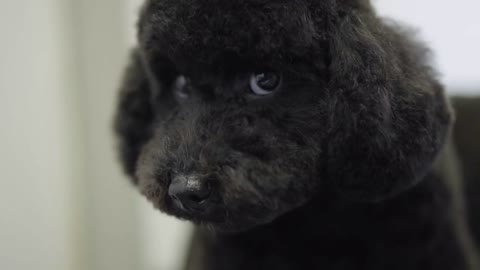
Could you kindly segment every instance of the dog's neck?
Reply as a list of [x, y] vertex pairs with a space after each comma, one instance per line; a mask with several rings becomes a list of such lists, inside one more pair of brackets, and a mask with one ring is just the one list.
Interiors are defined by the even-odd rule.
[[[418, 185], [394, 198], [376, 203], [358, 203], [336, 200], [320, 194], [306, 205], [291, 212], [271, 223], [237, 235], [217, 235], [211, 243], [211, 254], [216, 260], [223, 255], [228, 256], [230, 261], [256, 262], [256, 265], [244, 265], [241, 269], [316, 269], [320, 265], [325, 266], [321, 269], [366, 269], [370, 270], [383, 269], [469, 269], [463, 246], [460, 239], [457, 221], [452, 212], [456, 211], [454, 198], [445, 181], [432, 172]], [[236, 250], [238, 257], [233, 258]], [[439, 259], [432, 260], [432, 255]]]

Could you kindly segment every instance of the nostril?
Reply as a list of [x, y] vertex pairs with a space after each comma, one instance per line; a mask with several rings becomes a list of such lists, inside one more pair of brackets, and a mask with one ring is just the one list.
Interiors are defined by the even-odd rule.
[[188, 196], [188, 200], [190, 200], [190, 201], [199, 203], [203, 201], [203, 198], [195, 194], [191, 194], [193, 195]]
[[190, 194], [192, 195], [188, 196], [188, 200], [189, 200], [196, 203], [201, 203], [205, 201], [208, 197], [209, 196], [202, 196], [195, 194]]
[[200, 182], [201, 183], [196, 183], [188, 188], [182, 197], [184, 197], [183, 200], [187, 200], [190, 202], [199, 204], [204, 202], [210, 197], [211, 191], [210, 185], [208, 183], [204, 183]]
[[192, 190], [191, 194], [188, 195], [188, 200], [189, 200], [196, 203], [201, 203], [207, 200], [210, 196], [211, 192], [211, 188], [209, 184], [210, 183], [205, 183], [199, 188]]

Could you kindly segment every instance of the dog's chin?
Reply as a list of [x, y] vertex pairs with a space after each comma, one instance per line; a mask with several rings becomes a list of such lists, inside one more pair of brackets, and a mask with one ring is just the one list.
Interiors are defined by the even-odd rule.
[[264, 225], [270, 223], [273, 219], [265, 220], [260, 220], [254, 221], [247, 219], [243, 220], [240, 218], [233, 220], [226, 215], [213, 215], [211, 214], [205, 215], [175, 210], [177, 211], [171, 212], [166, 213], [182, 220], [189, 221], [196, 225], [206, 229], [214, 233], [225, 234], [232, 234], [245, 232], [253, 229], [259, 226]]
[[214, 233], [223, 234], [233, 234], [245, 232], [270, 223], [275, 219], [275, 215], [266, 215], [261, 217], [241, 216], [232, 217], [231, 213], [224, 209], [214, 211], [198, 212], [193, 212], [183, 209], [175, 208], [171, 208], [163, 212], [169, 215], [173, 216], [182, 220], [189, 221]]
[[273, 220], [265, 221], [266, 220], [256, 222], [250, 221], [244, 221], [238, 220], [240, 221], [225, 220], [220, 222], [216, 221], [208, 221], [202, 220], [196, 219], [198, 220], [191, 220], [194, 224], [207, 230], [213, 233], [220, 234], [237, 234], [253, 230], [258, 227], [262, 226], [271, 222]]
[[245, 232], [253, 230], [257, 228], [265, 226], [275, 221], [280, 215], [273, 213], [266, 213], [262, 216], [243, 216], [239, 215], [234, 217], [230, 216], [220, 222], [216, 221], [207, 221], [203, 220], [199, 222], [193, 222], [214, 232], [224, 234], [233, 234]]
[[223, 222], [222, 223], [216, 222], [203, 222], [199, 223], [194, 223], [214, 233], [221, 234], [236, 234], [249, 231], [257, 227], [259, 225], [257, 224], [245, 224], [241, 223]]

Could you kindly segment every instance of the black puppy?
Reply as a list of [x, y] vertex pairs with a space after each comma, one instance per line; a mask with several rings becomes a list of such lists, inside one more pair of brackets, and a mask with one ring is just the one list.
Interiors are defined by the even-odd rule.
[[122, 89], [116, 124], [125, 168], [143, 194], [161, 211], [192, 221], [209, 229], [198, 234], [190, 267], [194, 269], [223, 270], [249, 269], [404, 270], [465, 270], [475, 268], [475, 252], [463, 211], [462, 188], [456, 168], [453, 149], [447, 144], [453, 112], [428, 61], [428, 51], [412, 39], [403, 28], [380, 21], [368, 0], [149, 0], [144, 5], [139, 23], [139, 46], [135, 51]]

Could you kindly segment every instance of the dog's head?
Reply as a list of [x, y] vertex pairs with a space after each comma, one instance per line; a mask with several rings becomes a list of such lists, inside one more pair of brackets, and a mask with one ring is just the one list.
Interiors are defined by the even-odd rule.
[[354, 200], [378, 200], [390, 197], [410, 187], [425, 175], [444, 141], [450, 121], [450, 113], [441, 89], [425, 62], [424, 52], [400, 32], [380, 22], [368, 2], [361, 0], [312, 0], [294, 1], [272, 0], [150, 0], [144, 6], [139, 24], [139, 44], [134, 63], [127, 75], [128, 81], [117, 119], [117, 130], [121, 137], [125, 163], [143, 194], [159, 208], [167, 213], [207, 225], [221, 231], [239, 231], [270, 222], [280, 215], [302, 205], [323, 191]]

